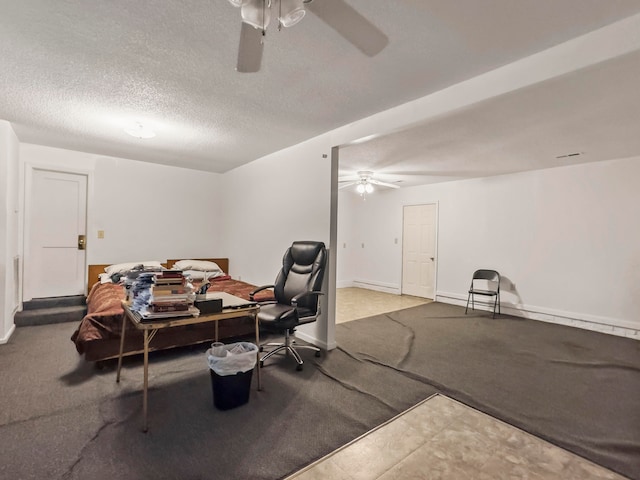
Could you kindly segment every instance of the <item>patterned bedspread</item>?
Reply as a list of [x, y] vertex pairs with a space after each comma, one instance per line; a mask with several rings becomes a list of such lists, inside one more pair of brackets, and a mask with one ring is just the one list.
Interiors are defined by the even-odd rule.
[[[87, 298], [87, 313], [70, 339], [75, 343], [77, 351], [81, 354], [85, 352], [85, 343], [107, 339], [119, 338], [122, 325], [122, 316], [124, 312], [121, 304], [125, 294], [124, 287], [120, 284], [107, 283], [103, 284], [98, 283], [94, 284]], [[221, 291], [249, 300], [249, 293], [258, 288], [253, 285], [239, 280], [235, 280], [228, 276], [223, 276], [212, 280], [208, 292]], [[265, 301], [273, 299], [273, 291], [267, 290], [259, 293], [256, 297], [256, 301]], [[133, 327], [127, 323], [127, 333]], [[193, 286], [197, 289], [199, 285], [195, 282]]]

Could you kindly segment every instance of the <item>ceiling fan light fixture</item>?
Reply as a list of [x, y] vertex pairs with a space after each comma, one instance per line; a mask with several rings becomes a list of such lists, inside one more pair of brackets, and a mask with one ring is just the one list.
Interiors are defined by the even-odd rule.
[[287, 28], [293, 26], [302, 20], [306, 13], [303, 4], [303, 0], [280, 0], [279, 9], [279, 20], [281, 25]]
[[356, 191], [360, 194], [364, 194], [366, 190], [365, 186], [363, 183], [359, 183], [356, 188]]
[[271, 0], [249, 0], [241, 6], [241, 13], [242, 21], [252, 26], [257, 29], [266, 29], [270, 22], [271, 18]]
[[372, 193], [374, 189], [372, 185], [370, 183], [366, 183], [365, 186], [365, 192], [368, 193]]

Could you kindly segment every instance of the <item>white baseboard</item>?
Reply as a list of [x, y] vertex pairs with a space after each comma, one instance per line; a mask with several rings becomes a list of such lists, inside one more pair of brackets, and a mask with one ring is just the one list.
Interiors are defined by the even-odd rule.
[[0, 337], [0, 344], [5, 344], [7, 343], [14, 332], [16, 327], [13, 323], [11, 327], [8, 331], [1, 339]]
[[378, 282], [374, 282], [362, 280], [355, 280], [352, 282], [352, 286], [355, 287], [388, 293], [399, 295], [401, 294], [401, 287], [396, 284], [389, 284]]
[[351, 280], [345, 280], [341, 281], [338, 281], [336, 284], [336, 288], [345, 288], [354, 287], [354, 282]]
[[329, 343], [322, 341], [304, 332], [296, 330], [294, 336], [304, 341], [312, 344], [322, 349], [327, 350], [332, 350], [336, 348], [338, 344], [334, 341]]
[[[637, 324], [628, 321], [607, 317], [603, 317], [574, 312], [569, 312], [528, 305], [517, 305], [501, 302], [500, 308], [502, 313], [524, 318], [569, 326], [640, 340], [640, 330]], [[435, 300], [444, 303], [465, 306], [467, 301], [467, 296], [454, 293], [438, 291]], [[484, 302], [480, 303], [476, 301], [475, 305], [476, 309], [493, 311], [493, 307]]]

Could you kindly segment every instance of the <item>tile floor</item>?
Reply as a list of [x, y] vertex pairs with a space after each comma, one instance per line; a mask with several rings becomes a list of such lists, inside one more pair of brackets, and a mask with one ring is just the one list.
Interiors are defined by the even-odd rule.
[[[459, 480], [491, 480], [514, 479], [543, 480], [551, 479], [574, 480], [595, 480], [604, 479], [621, 480], [625, 478], [494, 418], [441, 395], [435, 395], [288, 478], [287, 480], [395, 480], [399, 479], [426, 480], [446, 479]], [[393, 295], [359, 289], [338, 289], [337, 308], [341, 322], [424, 303], [424, 299]], [[362, 316], [363, 311], [374, 311]]]
[[352, 287], [336, 289], [336, 323], [342, 323], [348, 321], [388, 312], [395, 311], [431, 302], [432, 300], [423, 298], [405, 295], [397, 295], [371, 290]]
[[610, 479], [621, 480], [625, 478], [487, 415], [441, 395], [434, 395], [416, 406], [290, 477], [286, 480], [396, 480], [400, 479], [423, 480], [449, 479], [454, 480], [491, 480], [514, 479], [542, 480], [553, 479], [571, 480]]

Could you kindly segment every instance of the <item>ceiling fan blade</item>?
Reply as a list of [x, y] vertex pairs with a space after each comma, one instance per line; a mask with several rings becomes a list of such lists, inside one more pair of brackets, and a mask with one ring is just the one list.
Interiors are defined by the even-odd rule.
[[391, 188], [400, 188], [400, 186], [398, 185], [380, 181], [378, 180], [373, 179], [369, 179], [369, 183], [376, 185], [378, 185]]
[[240, 72], [248, 73], [259, 72], [263, 53], [263, 31], [243, 22], [242, 21], [236, 71]]
[[307, 8], [347, 40], [368, 56], [372, 57], [381, 52], [387, 45], [389, 41], [388, 37], [380, 30], [352, 7], [343, 0], [318, 0], [308, 3]]
[[350, 187], [351, 186], [355, 185], [359, 182], [350, 182], [339, 186], [338, 188], [339, 190]]

